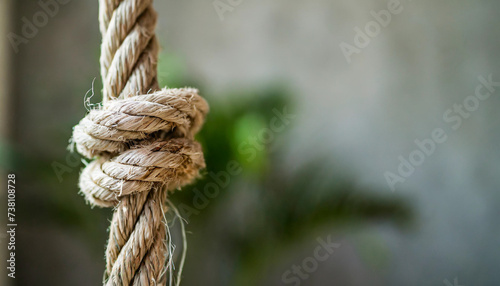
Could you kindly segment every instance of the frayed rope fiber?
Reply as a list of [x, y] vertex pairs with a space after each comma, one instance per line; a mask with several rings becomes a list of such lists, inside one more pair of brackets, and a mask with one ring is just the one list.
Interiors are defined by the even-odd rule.
[[157, 79], [158, 44], [154, 32], [157, 17], [152, 7], [152, 0], [99, 0], [99, 20], [103, 39], [101, 47], [101, 75], [103, 82], [103, 103], [101, 107], [91, 110], [73, 130], [73, 140], [79, 153], [92, 160], [81, 173], [79, 185], [81, 191], [92, 205], [103, 207], [115, 207], [106, 252], [106, 266], [104, 284], [109, 285], [164, 285], [166, 281], [166, 257], [170, 255], [166, 242], [166, 223], [164, 219], [167, 191], [177, 189], [193, 181], [205, 165], [201, 145], [192, 139], [202, 126], [209, 109], [207, 102], [193, 88], [171, 89], [159, 89]]

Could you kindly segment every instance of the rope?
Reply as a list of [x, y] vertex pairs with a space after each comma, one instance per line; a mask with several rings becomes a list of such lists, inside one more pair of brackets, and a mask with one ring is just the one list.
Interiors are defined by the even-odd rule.
[[100, 64], [103, 84], [103, 103], [101, 107], [91, 110], [73, 130], [73, 139], [79, 153], [93, 161], [87, 165], [80, 175], [79, 188], [89, 203], [96, 206], [114, 208], [106, 254], [105, 285], [161, 285], [165, 283], [166, 260], [168, 249], [165, 242], [166, 228], [163, 209], [166, 205], [166, 191], [180, 188], [199, 176], [199, 170], [205, 167], [201, 146], [192, 139], [201, 127], [209, 108], [205, 100], [199, 96], [197, 89], [158, 89], [156, 65], [158, 57], [158, 43], [154, 32], [157, 17], [152, 5], [152, 0], [99, 0], [99, 18], [102, 37]]

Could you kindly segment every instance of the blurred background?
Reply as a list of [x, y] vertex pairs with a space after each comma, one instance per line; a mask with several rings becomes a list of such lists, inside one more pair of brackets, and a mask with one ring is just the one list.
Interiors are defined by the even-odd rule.
[[[172, 87], [195, 86], [209, 102], [212, 110], [198, 139], [203, 143], [207, 164], [203, 179], [169, 197], [187, 220], [188, 253], [183, 275], [183, 285], [500, 285], [499, 168], [500, 121], [498, 85], [484, 81], [500, 81], [499, 0], [394, 1], [341, 0], [284, 1], [242, 0], [171, 1], [157, 0], [155, 4], [159, 17], [157, 34], [162, 46], [159, 64], [160, 85]], [[17, 206], [16, 279], [5, 279], [4, 285], [99, 285], [104, 268], [104, 252], [111, 209], [91, 209], [77, 191], [78, 174], [83, 166], [80, 156], [67, 151], [72, 129], [85, 114], [84, 97], [94, 84], [93, 104], [100, 101], [98, 1], [56, 0], [52, 1], [2, 0], [0, 4], [0, 29], [3, 39], [0, 49], [0, 145], [3, 189], [7, 172], [16, 174]], [[442, 129], [446, 138], [420, 159], [410, 154], [424, 154], [414, 140], [429, 142], [435, 129]], [[176, 258], [181, 250], [179, 221], [170, 226], [178, 245]], [[7, 237], [4, 230], [0, 237], [2, 258], [7, 256]], [[482, 93], [492, 94], [487, 100], [476, 100], [477, 85]], [[57, 3], [48, 11], [44, 6], [48, 2]], [[1, 267], [2, 279], [6, 278], [6, 267]], [[7, 215], [2, 210], [2, 229]], [[409, 176], [400, 171], [415, 169]], [[6, 191], [1, 192], [2, 202], [6, 201]]]

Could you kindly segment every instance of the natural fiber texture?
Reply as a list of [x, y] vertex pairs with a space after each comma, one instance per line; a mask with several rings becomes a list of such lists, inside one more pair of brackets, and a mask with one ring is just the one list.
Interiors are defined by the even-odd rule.
[[152, 0], [100, 0], [100, 27], [103, 38], [101, 50], [101, 74], [103, 82], [103, 106], [93, 110], [74, 128], [73, 139], [80, 153], [93, 161], [86, 166], [81, 175], [79, 185], [82, 192], [91, 204], [103, 207], [115, 207], [106, 254], [107, 267], [104, 280], [107, 285], [161, 285], [165, 283], [165, 264], [168, 249], [165, 243], [166, 229], [164, 218], [166, 191], [176, 189], [191, 182], [205, 165], [200, 144], [192, 140], [193, 136], [201, 127], [208, 110], [207, 102], [193, 88], [158, 90], [156, 71], [158, 46], [154, 31], [156, 23], [156, 14], [152, 7]]

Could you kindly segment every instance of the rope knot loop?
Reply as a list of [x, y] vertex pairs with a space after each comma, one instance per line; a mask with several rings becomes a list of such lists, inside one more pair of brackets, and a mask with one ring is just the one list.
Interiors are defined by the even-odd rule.
[[135, 193], [146, 192], [154, 189], [155, 184], [166, 185], [168, 190], [173, 190], [190, 183], [199, 175], [199, 170], [205, 167], [201, 145], [192, 138], [199, 131], [209, 110], [207, 102], [199, 95], [197, 90], [192, 88], [163, 89], [154, 93], [110, 100], [103, 103], [102, 107], [91, 110], [73, 129], [73, 139], [79, 153], [93, 161], [86, 166], [80, 177], [79, 185], [82, 192], [91, 204], [103, 207], [113, 207], [117, 205], [121, 197]]

